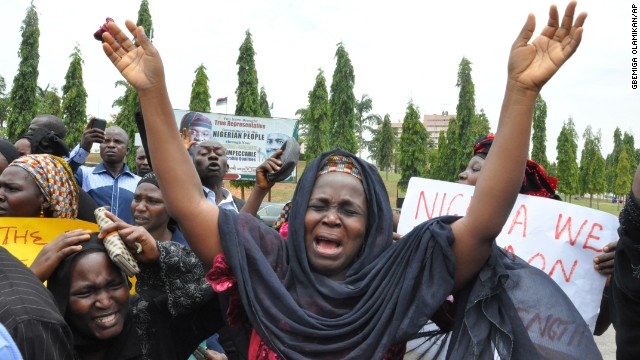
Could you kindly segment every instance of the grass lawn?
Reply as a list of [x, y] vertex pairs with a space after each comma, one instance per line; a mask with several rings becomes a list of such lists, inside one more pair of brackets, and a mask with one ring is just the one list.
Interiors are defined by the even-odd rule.
[[[293, 195], [297, 183], [276, 183], [271, 191], [271, 199], [265, 198], [264, 201], [283, 202], [290, 200]], [[400, 178], [400, 173], [388, 172], [388, 180], [386, 172], [381, 172], [381, 176], [383, 180], [389, 196], [389, 201], [392, 207], [396, 208], [397, 188], [397, 184]], [[592, 208], [600, 210], [618, 216], [623, 204], [612, 204], [610, 199], [602, 199], [598, 202], [594, 197]], [[581, 197], [578, 199], [571, 199], [571, 203], [582, 206], [589, 207], [589, 197]], [[297, 172], [299, 178], [306, 165], [305, 161], [299, 161]], [[232, 188], [227, 183], [227, 187], [236, 197], [241, 197], [241, 190]], [[249, 196], [250, 190], [245, 190], [245, 199]], [[400, 191], [401, 198], [404, 193]], [[566, 199], [562, 196], [563, 201]], [[567, 201], [570, 199], [567, 196]]]

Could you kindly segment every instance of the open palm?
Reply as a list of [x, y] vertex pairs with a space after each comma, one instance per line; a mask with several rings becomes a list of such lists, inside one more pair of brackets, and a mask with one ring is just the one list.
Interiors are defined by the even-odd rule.
[[511, 52], [509, 62], [509, 79], [521, 84], [524, 88], [539, 91], [543, 86], [574, 53], [580, 44], [582, 33], [582, 27], [588, 14], [583, 12], [573, 21], [576, 4], [573, 0], [567, 7], [560, 26], [559, 21], [557, 7], [552, 6], [549, 13], [549, 22], [542, 32], [532, 43], [528, 43], [532, 36], [535, 29], [535, 19], [533, 15], [529, 16], [520, 34], [514, 43]]
[[132, 21], [128, 20], [124, 23], [141, 46], [136, 47], [135, 45], [114, 22], [108, 24], [115, 38], [108, 33], [103, 34], [103, 49], [105, 53], [127, 81], [138, 91], [149, 89], [164, 83], [164, 74], [163, 65], [158, 52], [146, 35], [141, 27], [137, 27]]

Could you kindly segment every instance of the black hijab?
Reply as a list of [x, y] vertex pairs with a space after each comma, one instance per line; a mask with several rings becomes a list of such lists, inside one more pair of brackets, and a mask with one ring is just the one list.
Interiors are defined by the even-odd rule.
[[[391, 208], [385, 186], [375, 167], [349, 153], [339, 149], [323, 154], [311, 163], [304, 172], [293, 196], [288, 235], [285, 244], [278, 233], [245, 214], [236, 215], [220, 210], [219, 227], [225, 256], [237, 279], [239, 292], [246, 311], [254, 328], [269, 347], [287, 359], [315, 358], [340, 359], [350, 358], [359, 359], [381, 358], [392, 345], [403, 342], [418, 332], [453, 289], [454, 259], [450, 248], [453, 238], [449, 224], [455, 218], [444, 218], [419, 225], [399, 242], [393, 244]], [[368, 231], [359, 255], [347, 273], [345, 281], [335, 281], [313, 271], [308, 262], [304, 240], [304, 217], [317, 175], [330, 155], [349, 156], [360, 171], [368, 205]]]
[[67, 309], [68, 309], [71, 280], [71, 276], [76, 263], [83, 257], [88, 254], [96, 252], [102, 252], [108, 256], [107, 251], [102, 241], [97, 237], [97, 233], [92, 233], [90, 239], [79, 244], [84, 248], [82, 250], [66, 257], [58, 266], [52, 275], [48, 280], [47, 287], [53, 295], [59, 310], [65, 319], [72, 331], [74, 338], [74, 346], [76, 350], [82, 351], [94, 351], [110, 347], [112, 351], [117, 348], [116, 352], [122, 351], [119, 349], [125, 347], [128, 339], [137, 337], [129, 311], [125, 320], [122, 331], [117, 337], [109, 340], [101, 340], [90, 337], [79, 331], [68, 319]]

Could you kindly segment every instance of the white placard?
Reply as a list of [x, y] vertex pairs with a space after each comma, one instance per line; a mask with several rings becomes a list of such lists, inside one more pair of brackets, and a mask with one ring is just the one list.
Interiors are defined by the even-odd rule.
[[[593, 258], [601, 253], [604, 246], [617, 239], [618, 220], [615, 216], [601, 211], [550, 199], [525, 195], [519, 195], [511, 213], [497, 240], [497, 244], [545, 272], [563, 289], [593, 331], [599, 310], [606, 277], [598, 273], [593, 266]], [[412, 178], [409, 183], [403, 205], [398, 228], [399, 233], [406, 234], [417, 225], [435, 217], [447, 215], [465, 215], [473, 198], [474, 187], [466, 185], [419, 178]]]

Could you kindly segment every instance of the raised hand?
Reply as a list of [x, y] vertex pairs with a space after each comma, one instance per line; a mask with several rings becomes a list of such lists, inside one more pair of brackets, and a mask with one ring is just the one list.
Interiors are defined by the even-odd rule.
[[256, 168], [256, 187], [257, 187], [263, 190], [269, 190], [276, 183], [272, 183], [267, 180], [267, 174], [275, 172], [279, 170], [283, 162], [277, 159], [284, 151], [280, 149]]
[[578, 15], [574, 23], [574, 17], [576, 2], [572, 1], [568, 4], [561, 24], [560, 25], [557, 7], [552, 5], [549, 12], [549, 19], [547, 25], [542, 32], [532, 43], [528, 43], [532, 36], [535, 29], [535, 17], [530, 14], [522, 30], [512, 47], [508, 64], [509, 79], [525, 89], [539, 92], [543, 86], [573, 54], [579, 46], [587, 13], [583, 12]]
[[142, 91], [152, 89], [159, 86], [164, 86], [164, 71], [162, 61], [158, 52], [146, 35], [142, 27], [137, 27], [130, 19], [124, 23], [140, 46], [136, 47], [132, 40], [113, 22], [109, 22], [108, 26], [111, 33], [106, 32], [102, 35], [104, 40], [103, 47], [104, 52], [126, 80], [138, 91]]
[[191, 140], [192, 134], [192, 130], [182, 129], [180, 136], [186, 149], [188, 150], [194, 145], [197, 143], [195, 140]]

